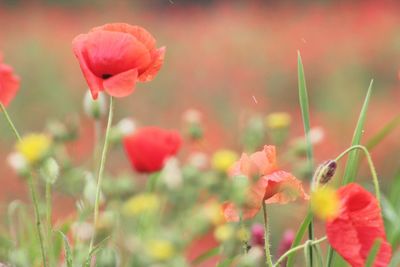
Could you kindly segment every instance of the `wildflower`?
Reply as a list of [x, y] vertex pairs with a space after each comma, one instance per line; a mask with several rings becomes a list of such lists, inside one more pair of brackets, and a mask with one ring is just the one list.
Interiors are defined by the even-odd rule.
[[333, 218], [338, 214], [340, 206], [340, 201], [338, 196], [336, 192], [333, 188], [325, 186], [327, 187], [320, 187], [315, 190], [311, 195], [311, 208], [316, 216], [323, 220], [329, 220]]
[[152, 212], [157, 211], [160, 205], [160, 201], [157, 195], [156, 194], [148, 193], [143, 193], [132, 197], [124, 203], [123, 207], [122, 208], [123, 213], [128, 216], [134, 216], [149, 212]]
[[8, 106], [8, 105], [15, 96], [18, 90], [19, 90], [20, 82], [20, 78], [16, 75], [14, 73], [13, 68], [3, 63], [3, 57], [1, 53], [0, 54], [0, 103], [4, 105], [4, 106]]
[[[270, 204], [276, 203], [283, 204], [293, 201], [298, 197], [304, 199], [308, 199], [308, 195], [304, 191], [301, 182], [290, 173], [280, 170], [277, 165], [276, 158], [276, 150], [274, 146], [265, 146], [263, 150], [254, 153], [250, 156], [243, 154], [240, 160], [232, 167], [230, 172], [232, 176], [246, 176], [251, 184], [248, 190], [247, 197], [242, 207], [241, 216], [245, 219], [249, 219], [255, 216], [261, 208], [263, 202]], [[231, 202], [226, 202], [223, 206], [224, 214], [227, 221], [238, 221], [240, 216], [236, 204]]]
[[167, 130], [156, 127], [147, 127], [139, 129], [132, 134], [124, 137], [123, 142], [126, 153], [134, 169], [139, 172], [146, 173], [150, 173], [160, 171], [164, 166], [166, 160], [171, 157], [176, 155], [181, 145], [182, 140], [180, 135], [178, 132], [171, 130]]
[[251, 229], [251, 242], [253, 246], [259, 246], [263, 247], [265, 242], [264, 239], [264, 226], [261, 224], [257, 223], [253, 225]]
[[28, 163], [32, 165], [44, 159], [44, 157], [48, 155], [51, 145], [51, 139], [47, 135], [43, 134], [30, 134], [25, 136], [19, 141], [18, 141], [16, 145], [16, 149], [25, 159]]
[[175, 249], [173, 245], [170, 241], [164, 240], [158, 239], [160, 240], [151, 240], [148, 244], [147, 248], [149, 253], [152, 258], [158, 261], [165, 261], [170, 259], [174, 256], [175, 252]]
[[178, 159], [174, 157], [170, 157], [172, 158], [167, 159], [164, 167], [161, 174], [161, 178], [165, 184], [169, 189], [177, 189], [181, 187], [183, 182], [183, 178]]
[[209, 220], [209, 221], [215, 225], [219, 225], [224, 222], [224, 218], [222, 213], [221, 210], [221, 205], [219, 204], [215, 201], [211, 201], [205, 205], [203, 209], [204, 214]]
[[381, 239], [381, 243], [379, 251], [375, 259], [373, 266], [378, 267], [388, 266], [391, 258], [392, 250], [390, 245], [387, 241], [382, 217], [378, 201], [371, 193], [355, 183], [352, 183], [340, 188], [337, 192], [340, 200], [340, 209], [339, 214], [332, 219], [327, 221], [326, 226], [326, 231], [329, 242], [334, 249], [338, 253], [353, 267], [360, 267], [365, 266], [365, 262], [376, 239]]
[[291, 122], [291, 118], [289, 114], [284, 112], [277, 112], [269, 114], [265, 119], [265, 122], [268, 128], [273, 129], [278, 129], [285, 128], [289, 126]]
[[227, 172], [237, 159], [238, 157], [236, 152], [229, 150], [219, 150], [213, 154], [211, 161], [211, 163], [214, 169], [221, 172]]
[[243, 241], [248, 241], [250, 238], [250, 234], [248, 230], [244, 227], [240, 227], [236, 234], [236, 236], [238, 239], [239, 240], [245, 242]]
[[11, 153], [7, 158], [7, 161], [11, 168], [13, 169], [19, 174], [23, 176], [28, 170], [28, 165], [25, 159], [20, 153], [14, 152], [15, 153]]
[[217, 240], [221, 242], [227, 241], [228, 240], [232, 238], [234, 234], [234, 229], [232, 225], [228, 224], [224, 224], [219, 226], [214, 230], [214, 235]]
[[163, 64], [165, 51], [165, 47], [158, 49], [155, 46], [156, 41], [149, 32], [141, 27], [122, 23], [113, 23], [93, 28], [88, 34], [81, 34], [74, 38], [72, 43], [73, 47], [73, 51], [79, 62], [82, 71], [88, 84], [93, 98], [97, 99], [99, 92], [106, 91], [109, 95], [117, 97], [125, 97], [133, 92], [137, 81], [144, 82], [152, 80]]

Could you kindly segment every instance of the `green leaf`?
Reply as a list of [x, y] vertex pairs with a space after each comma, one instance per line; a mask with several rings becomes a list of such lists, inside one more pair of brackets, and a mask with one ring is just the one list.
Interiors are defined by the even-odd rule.
[[214, 256], [218, 255], [220, 252], [220, 247], [216, 247], [207, 251], [200, 255], [195, 259], [192, 261], [193, 265], [197, 265]]
[[370, 251], [366, 260], [366, 262], [365, 267], [372, 267], [376, 257], [379, 251], [382, 241], [381, 239], [376, 239]]
[[72, 267], [73, 265], [72, 254], [70, 245], [68, 239], [63, 232], [59, 231], [58, 232], [62, 236], [64, 243], [64, 247], [65, 251], [66, 261], [67, 267]]
[[234, 260], [234, 258], [227, 258], [222, 261], [218, 263], [216, 267], [229, 267]]
[[371, 138], [366, 142], [366, 148], [369, 150], [371, 150], [377, 145], [388, 135], [395, 129], [400, 125], [400, 115], [399, 115], [394, 118], [388, 123], [377, 133]]
[[[312, 215], [311, 211], [309, 211], [299, 228], [293, 241], [291, 248], [293, 248], [299, 246], [308, 227], [312, 219]], [[294, 263], [294, 257], [296, 254], [297, 253], [293, 253], [289, 255], [287, 261], [287, 267], [293, 267]]]
[[[302, 117], [303, 124], [305, 133], [306, 143], [306, 151], [308, 163], [309, 171], [313, 171], [314, 167], [313, 166], [313, 151], [312, 144], [310, 136], [310, 119], [309, 110], [308, 95], [305, 78], [303, 66], [301, 56], [298, 50], [298, 81], [299, 99]], [[314, 230], [312, 217], [314, 216], [310, 212], [310, 221], [308, 225], [308, 236], [310, 240], [314, 239]], [[310, 262], [311, 266], [313, 266], [313, 253], [311, 249], [309, 252]], [[312, 174], [311, 176], [311, 183], [312, 181]]]
[[[364, 126], [366, 118], [367, 111], [372, 91], [373, 80], [371, 80], [361, 111], [359, 117], [353, 136], [352, 142], [351, 144], [352, 146], [356, 145], [360, 145], [362, 136], [364, 131]], [[355, 150], [350, 152], [348, 157], [342, 183], [344, 185], [354, 181], [357, 174], [358, 165], [359, 159], [359, 151]]]

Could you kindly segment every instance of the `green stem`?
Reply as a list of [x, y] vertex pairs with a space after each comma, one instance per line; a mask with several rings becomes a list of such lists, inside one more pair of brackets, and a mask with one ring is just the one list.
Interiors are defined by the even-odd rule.
[[50, 182], [46, 182], [46, 193], [45, 191], [46, 199], [46, 216], [47, 236], [47, 241], [48, 255], [49, 265], [52, 266], [53, 260], [53, 255], [52, 232], [52, 185]]
[[19, 142], [21, 139], [21, 137], [18, 132], [7, 111], [6, 110], [6, 109], [2, 103], [0, 103], [0, 107], [2, 112], [3, 112], [4, 115], [6, 120], [7, 120], [9, 126], [15, 135]]
[[266, 263], [268, 267], [273, 267], [272, 259], [270, 251], [269, 228], [267, 213], [266, 209], [266, 205], [264, 201], [263, 202], [263, 207], [264, 225], [264, 243], [266, 259]]
[[310, 247], [318, 244], [328, 239], [327, 238], [326, 236], [316, 240], [308, 240], [303, 244], [296, 247], [292, 248], [283, 254], [277, 261], [273, 267], [278, 267], [285, 259], [286, 258], [293, 253], [294, 253], [305, 248], [305, 247], [310, 246]]
[[352, 151], [357, 149], [363, 151], [367, 159], [368, 164], [370, 169], [374, 186], [375, 194], [379, 204], [380, 206], [380, 189], [379, 182], [376, 170], [373, 163], [371, 156], [366, 147], [361, 145], [355, 145], [350, 147], [341, 153], [335, 160], [338, 161], [347, 154]]
[[[99, 206], [101, 190], [101, 186], [104, 172], [105, 164], [107, 156], [107, 153], [109, 145], [109, 135], [112, 123], [113, 115], [113, 97], [110, 97], [109, 112], [107, 126], [104, 139], [104, 143], [98, 172], [98, 178], [97, 182], [96, 195], [94, 207], [94, 221], [93, 226], [96, 227], [98, 221], [99, 211]], [[95, 233], [94, 233], [91, 239], [89, 249], [89, 254], [90, 254], [92, 250], [94, 245]]]
[[[36, 224], [37, 232], [40, 244], [41, 251], [43, 264], [44, 267], [47, 267], [46, 252], [44, 248], [43, 239], [41, 228], [41, 225], [39, 208], [34, 184], [33, 177], [30, 173], [28, 176], [28, 182], [31, 193], [31, 196], [34, 208]], [[6, 109], [2, 103], [0, 103], [0, 108], [6, 119], [11, 130], [12, 130], [18, 141], [21, 141], [21, 137], [10, 117]]]

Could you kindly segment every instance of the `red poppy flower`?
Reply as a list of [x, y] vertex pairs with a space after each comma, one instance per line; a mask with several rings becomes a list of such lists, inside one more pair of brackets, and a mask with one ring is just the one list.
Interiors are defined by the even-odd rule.
[[20, 82], [20, 80], [18, 76], [14, 74], [13, 69], [13, 68], [5, 64], [3, 64], [3, 58], [1, 52], [0, 55], [0, 101], [4, 106], [8, 106], [10, 102], [15, 96], [19, 88]]
[[[267, 204], [271, 204], [275, 203], [282, 204], [293, 201], [298, 197], [308, 200], [308, 195], [305, 193], [300, 180], [299, 180], [291, 174], [285, 171], [279, 170], [276, 159], [276, 150], [274, 146], [265, 146], [263, 150], [255, 153], [250, 156], [243, 154], [241, 158], [233, 167], [231, 171], [231, 176], [245, 175], [250, 181], [250, 187], [248, 191], [247, 198], [242, 207], [241, 213], [243, 219], [249, 219], [255, 216], [261, 208], [263, 201]], [[239, 221], [239, 213], [235, 203], [228, 202], [223, 205], [224, 216], [227, 221]]]
[[166, 160], [170, 157], [176, 155], [181, 145], [182, 141], [180, 134], [176, 131], [167, 130], [156, 127], [145, 127], [147, 128], [142, 128], [136, 131], [132, 134], [125, 137], [123, 141], [124, 147], [130, 161], [134, 169], [138, 171], [138, 172], [149, 173], [158, 171], [162, 169]]
[[138, 26], [134, 26], [123, 23], [113, 23], [94, 28], [87, 34], [78, 35], [73, 41], [73, 51], [79, 62], [82, 71], [88, 84], [94, 99], [96, 99], [99, 91], [105, 91], [112, 96], [119, 97], [123, 97], [132, 93], [135, 87], [136, 81], [145, 82], [152, 80], [162, 66], [165, 52], [165, 47], [157, 49], [155, 46], [156, 41], [149, 32]]
[[376, 239], [381, 239], [381, 245], [373, 266], [376, 267], [383, 267], [388, 266], [391, 256], [391, 247], [386, 238], [383, 220], [382, 221], [381, 212], [377, 199], [369, 192], [357, 184], [353, 183], [340, 188], [338, 192], [341, 202], [341, 206], [339, 214], [336, 218], [326, 223], [326, 231], [329, 242], [334, 249], [349, 263], [354, 267], [360, 267], [365, 266], [365, 262]]

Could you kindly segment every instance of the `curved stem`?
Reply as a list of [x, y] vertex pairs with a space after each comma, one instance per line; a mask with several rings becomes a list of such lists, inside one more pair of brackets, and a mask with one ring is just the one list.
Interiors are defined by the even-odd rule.
[[296, 247], [292, 248], [282, 255], [277, 261], [273, 267], [278, 267], [280, 263], [282, 263], [285, 259], [287, 257], [296, 251], [304, 249], [306, 246], [310, 246], [310, 247], [320, 243], [328, 239], [327, 238], [326, 236], [325, 236], [321, 238], [316, 240], [308, 240], [303, 244]]
[[266, 209], [266, 205], [264, 201], [263, 202], [263, 207], [264, 225], [264, 243], [266, 258], [266, 263], [268, 267], [273, 267], [272, 259], [270, 251], [269, 231], [269, 227]]
[[353, 150], [359, 149], [359, 150], [363, 151], [367, 159], [368, 164], [369, 166], [373, 181], [375, 192], [375, 194], [379, 204], [380, 206], [380, 191], [379, 182], [376, 170], [373, 163], [372, 159], [369, 152], [365, 146], [359, 145], [355, 145], [350, 147], [341, 153], [335, 160], [338, 161], [347, 154]]
[[[44, 248], [43, 239], [41, 228], [40, 214], [39, 209], [36, 192], [34, 185], [33, 177], [30, 173], [28, 176], [28, 184], [31, 192], [31, 196], [34, 208], [36, 224], [37, 232], [39, 240], [42, 257], [43, 265], [45, 267], [47, 267], [46, 252]], [[0, 103], [0, 108], [6, 119], [11, 130], [12, 130], [18, 141], [21, 141], [21, 137], [10, 117], [6, 109], [2, 103]]]
[[[94, 207], [94, 222], [93, 226], [96, 227], [98, 221], [99, 211], [99, 205], [100, 199], [101, 187], [103, 176], [107, 154], [109, 143], [109, 135], [112, 123], [113, 115], [113, 97], [110, 97], [109, 112], [107, 126], [104, 139], [104, 143], [101, 157], [100, 162], [98, 173], [97, 185], [96, 190], [96, 195]], [[89, 250], [89, 254], [90, 254], [93, 248], [94, 244], [95, 233], [93, 233], [90, 243]]]

